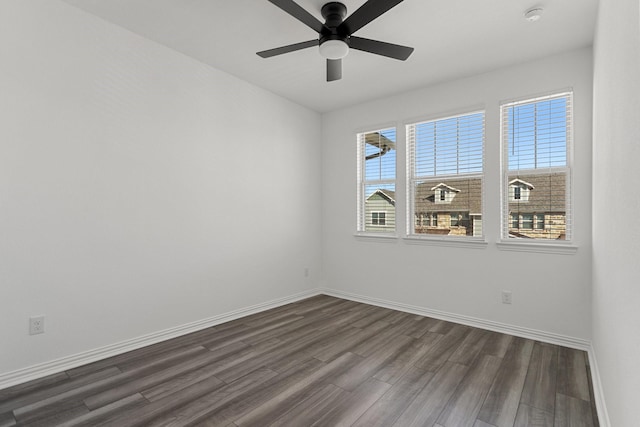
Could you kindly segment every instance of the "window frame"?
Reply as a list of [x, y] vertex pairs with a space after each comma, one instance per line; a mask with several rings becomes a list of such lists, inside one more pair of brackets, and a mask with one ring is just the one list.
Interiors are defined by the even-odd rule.
[[[387, 239], [392, 239], [397, 237], [397, 205], [394, 204], [394, 223], [393, 230], [367, 230], [366, 205], [367, 198], [365, 189], [371, 185], [377, 185], [382, 186], [393, 185], [394, 192], [397, 192], [398, 160], [398, 130], [396, 124], [388, 124], [369, 128], [356, 132], [357, 170], [357, 195], [356, 199], [357, 203], [356, 237], [367, 237]], [[366, 172], [366, 146], [365, 135], [373, 133], [380, 133], [392, 130], [395, 134], [395, 152], [396, 158], [394, 164], [394, 175], [393, 179], [366, 180]], [[370, 225], [374, 228], [388, 228], [387, 222], [386, 211], [385, 214], [385, 225]], [[377, 210], [374, 212], [383, 212]]]
[[[406, 176], [406, 234], [404, 238], [407, 243], [423, 243], [450, 246], [450, 245], [474, 248], [486, 247], [487, 243], [483, 226], [481, 236], [441, 235], [416, 233], [415, 228], [416, 219], [415, 204], [415, 186], [418, 181], [431, 180], [456, 180], [480, 178], [481, 198], [480, 219], [484, 219], [485, 213], [486, 134], [486, 108], [482, 105], [452, 113], [444, 113], [416, 119], [405, 122]], [[411, 136], [416, 134], [411, 128], [422, 124], [447, 120], [462, 117], [475, 115], [482, 114], [482, 145], [481, 156], [482, 172], [451, 174], [437, 174], [435, 170], [433, 175], [416, 176], [415, 151], [415, 140]], [[433, 224], [432, 217], [436, 218], [436, 227], [439, 222], [437, 212], [431, 212], [429, 224]], [[446, 193], [444, 202], [439, 192], [434, 201], [442, 204], [446, 203]], [[477, 212], [468, 212], [468, 219], [472, 217]]]
[[[574, 253], [578, 249], [574, 245], [573, 214], [572, 210], [573, 200], [572, 184], [574, 145], [574, 109], [573, 90], [569, 88], [540, 95], [505, 101], [500, 103], [500, 131], [501, 161], [501, 225], [500, 240], [496, 243], [501, 250], [509, 250], [541, 252]], [[565, 97], [567, 101], [565, 113], [566, 117], [566, 161], [564, 166], [555, 166], [526, 168], [509, 170], [508, 122], [506, 116], [510, 107], [531, 104]], [[509, 225], [512, 221], [512, 214], [509, 210], [509, 203], [515, 201], [511, 196], [510, 183], [514, 172], [524, 175], [545, 175], [562, 172], [565, 176], [565, 240], [547, 239], [518, 239], [509, 237]], [[518, 212], [519, 222], [519, 229], [522, 229], [522, 214], [533, 214], [532, 230], [546, 230], [548, 226], [545, 214], [540, 212]], [[542, 216], [542, 228], [537, 228], [539, 216]], [[524, 195], [521, 192], [521, 203]]]
[[[371, 211], [371, 225], [374, 226], [386, 226], [386, 212], [382, 211]], [[376, 220], [373, 216], [377, 216]]]

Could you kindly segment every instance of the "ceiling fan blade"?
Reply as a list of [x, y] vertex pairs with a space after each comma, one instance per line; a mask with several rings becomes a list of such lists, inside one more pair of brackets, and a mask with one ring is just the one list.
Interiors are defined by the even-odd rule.
[[317, 19], [303, 8], [296, 3], [292, 0], [268, 0], [272, 3], [295, 18], [308, 26], [318, 33], [322, 31], [325, 25]]
[[338, 26], [338, 32], [348, 34], [352, 34], [392, 8], [404, 0], [370, 0], [365, 3]]
[[349, 40], [349, 44], [350, 48], [384, 56], [404, 61], [409, 57], [414, 50], [414, 48], [364, 38], [352, 36]]
[[311, 40], [307, 41], [289, 45], [267, 50], [256, 53], [263, 58], [267, 58], [299, 50], [315, 46], [318, 46], [319, 40]]
[[327, 59], [327, 82], [339, 80], [342, 78], [342, 59], [338, 59], [334, 60], [330, 59]]

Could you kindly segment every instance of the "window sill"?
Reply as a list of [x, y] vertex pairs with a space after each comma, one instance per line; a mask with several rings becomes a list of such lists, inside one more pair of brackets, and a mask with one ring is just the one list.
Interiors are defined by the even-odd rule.
[[450, 236], [446, 237], [428, 237], [408, 236], [403, 238], [405, 243], [415, 245], [430, 245], [439, 246], [462, 247], [480, 249], [487, 248], [488, 242], [482, 238], [454, 237]]
[[553, 243], [530, 241], [525, 242], [520, 240], [518, 241], [508, 241], [503, 240], [495, 244], [500, 250], [509, 251], [529, 252], [540, 253], [557, 254], [572, 255], [579, 251], [577, 246], [566, 243]]
[[397, 235], [390, 233], [386, 234], [380, 233], [358, 233], [353, 236], [357, 239], [355, 240], [371, 242], [395, 243], [398, 239]]

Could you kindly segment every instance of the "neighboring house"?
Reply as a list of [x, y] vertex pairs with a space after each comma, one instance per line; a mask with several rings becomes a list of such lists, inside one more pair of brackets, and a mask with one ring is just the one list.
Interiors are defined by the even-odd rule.
[[482, 184], [480, 178], [442, 180], [442, 178], [423, 182], [417, 185], [415, 191], [415, 234], [422, 234], [482, 236]]
[[520, 175], [509, 180], [508, 203], [509, 236], [520, 238], [539, 238], [564, 240], [566, 236], [566, 177], [564, 173]]
[[[415, 192], [415, 233], [478, 236], [482, 236], [482, 187], [481, 180], [477, 178], [465, 179], [437, 180], [426, 181], [418, 185]], [[508, 192], [508, 228], [510, 237], [522, 238], [566, 239], [566, 206], [565, 195], [566, 179], [563, 173], [550, 174], [521, 175], [510, 180]]]
[[391, 232], [395, 231], [395, 192], [387, 189], [376, 189], [365, 201], [365, 231], [378, 232]]

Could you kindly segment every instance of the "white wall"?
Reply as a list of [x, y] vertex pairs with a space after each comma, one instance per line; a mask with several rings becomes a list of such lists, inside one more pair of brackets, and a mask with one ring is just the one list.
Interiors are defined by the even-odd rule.
[[[321, 225], [320, 115], [55, 0], [3, 0], [0, 5], [0, 190], [0, 374], [294, 294], [316, 286], [314, 277], [319, 277]], [[28, 316], [46, 314], [46, 334], [28, 336]], [[310, 267], [311, 277], [305, 280], [304, 267]]]
[[594, 49], [594, 84], [593, 241], [593, 343], [611, 425], [617, 427], [638, 426], [637, 402], [640, 397], [640, 372], [637, 367], [640, 356], [640, 233], [635, 216], [640, 210], [640, 198], [636, 189], [640, 186], [638, 161], [640, 153], [640, 4], [637, 0], [601, 0]]
[[[339, 291], [533, 329], [585, 340], [590, 338], [591, 283], [591, 166], [592, 54], [590, 47], [562, 55], [428, 88], [325, 114], [323, 118], [323, 266], [325, 286]], [[398, 182], [396, 188], [399, 233], [403, 234], [406, 199], [404, 195], [404, 120], [463, 111], [478, 107], [486, 108], [485, 208], [483, 226], [489, 245], [483, 249], [406, 244], [402, 239], [390, 242], [368, 241], [354, 237], [356, 222], [356, 132], [377, 129], [385, 125], [398, 125]], [[499, 101], [546, 93], [573, 87], [575, 107], [574, 229], [575, 243], [579, 248], [575, 255], [499, 251], [495, 244], [500, 230], [500, 178]], [[501, 289], [513, 290], [513, 305], [500, 304]]]

